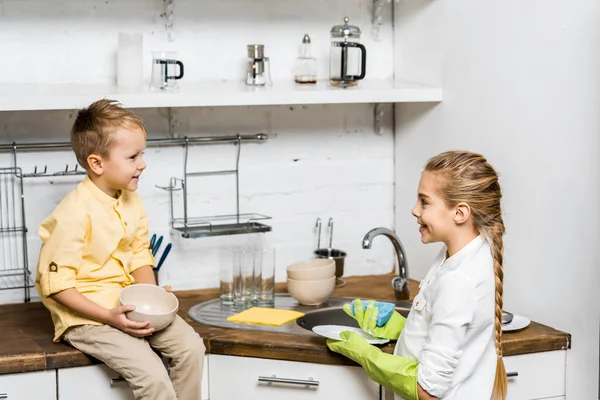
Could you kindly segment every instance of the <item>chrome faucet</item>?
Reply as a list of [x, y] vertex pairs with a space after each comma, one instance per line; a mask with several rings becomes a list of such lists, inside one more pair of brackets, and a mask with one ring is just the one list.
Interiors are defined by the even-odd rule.
[[400, 240], [396, 234], [390, 229], [383, 227], [375, 228], [368, 232], [363, 239], [362, 244], [362, 249], [370, 249], [374, 238], [379, 235], [383, 235], [389, 238], [394, 247], [397, 258], [399, 271], [399, 276], [392, 279], [392, 284], [395, 294], [397, 300], [410, 300], [410, 295], [409, 284], [407, 272], [408, 263], [407, 262], [406, 253]]

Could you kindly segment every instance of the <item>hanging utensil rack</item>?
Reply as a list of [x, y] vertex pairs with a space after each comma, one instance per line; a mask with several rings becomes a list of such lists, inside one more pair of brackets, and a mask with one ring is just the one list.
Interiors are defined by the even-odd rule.
[[[147, 140], [147, 147], [167, 147], [182, 146], [184, 150], [183, 178], [171, 177], [169, 186], [165, 187], [156, 185], [158, 188], [169, 191], [171, 224], [172, 229], [180, 232], [184, 238], [194, 238], [271, 231], [271, 227], [260, 222], [271, 218], [261, 214], [240, 212], [239, 173], [239, 164], [242, 142], [256, 142], [260, 143], [268, 140], [268, 135], [263, 133], [248, 135], [195, 137], [152, 139]], [[203, 177], [217, 175], [235, 175], [236, 210], [234, 214], [196, 217], [190, 215], [188, 207], [188, 179], [194, 177]], [[188, 159], [189, 147], [193, 145], [224, 144], [233, 143], [237, 148], [235, 168], [228, 170], [193, 172], [188, 172]], [[19, 152], [26, 152], [56, 150], [69, 150], [71, 146], [69, 142], [41, 142], [43, 143], [0, 144], [0, 152], [13, 152], [14, 176], [19, 179], [44, 177], [51, 178], [85, 174], [85, 171], [66, 165], [64, 170], [49, 173], [46, 164], [42, 167], [35, 166], [33, 172], [23, 173], [19, 167], [17, 156]], [[183, 191], [183, 217], [175, 217], [175, 200], [172, 192]]]
[[[268, 232], [272, 230], [271, 226], [258, 221], [267, 220], [271, 218], [261, 214], [240, 212], [239, 173], [239, 163], [242, 145], [242, 141], [264, 141], [268, 138], [266, 134], [256, 134], [258, 135], [246, 136], [239, 135], [232, 137], [219, 138], [221, 143], [230, 142], [236, 144], [236, 151], [235, 168], [227, 170], [203, 171], [188, 172], [188, 156], [191, 139], [184, 138], [184, 151], [183, 178], [171, 177], [169, 186], [156, 186], [170, 193], [170, 216], [172, 229], [179, 231], [184, 238], [196, 238], [251, 233]], [[188, 178], [197, 177], [217, 176], [219, 175], [235, 175], [236, 212], [232, 214], [200, 217], [191, 217], [188, 208]], [[175, 204], [174, 191], [182, 191], [183, 217], [175, 217]]]
[[27, 232], [25, 216], [23, 185], [23, 175], [19, 167], [12, 168], [0, 168], [0, 290], [15, 289], [24, 289], [24, 302], [30, 302], [30, 288], [34, 286], [31, 280], [27, 257]]

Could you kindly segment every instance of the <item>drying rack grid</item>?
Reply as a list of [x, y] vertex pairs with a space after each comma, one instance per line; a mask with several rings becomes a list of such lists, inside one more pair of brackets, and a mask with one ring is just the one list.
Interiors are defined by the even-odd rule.
[[25, 217], [23, 186], [23, 175], [19, 167], [0, 168], [0, 290], [15, 289], [24, 289], [24, 302], [30, 302], [30, 289], [33, 285], [27, 259], [27, 242], [26, 238], [27, 232]]

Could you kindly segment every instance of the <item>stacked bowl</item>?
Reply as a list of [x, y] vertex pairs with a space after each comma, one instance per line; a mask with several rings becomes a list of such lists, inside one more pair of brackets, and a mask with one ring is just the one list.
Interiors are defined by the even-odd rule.
[[313, 306], [320, 305], [330, 297], [335, 287], [336, 278], [335, 274], [336, 268], [335, 261], [328, 259], [315, 259], [306, 261], [295, 263], [286, 267], [287, 277], [287, 289], [290, 295], [300, 304]]

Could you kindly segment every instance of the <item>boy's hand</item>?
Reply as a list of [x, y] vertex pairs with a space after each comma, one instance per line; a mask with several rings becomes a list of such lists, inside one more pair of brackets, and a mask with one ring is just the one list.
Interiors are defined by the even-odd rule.
[[143, 337], [151, 335], [155, 330], [152, 328], [148, 328], [149, 322], [138, 322], [130, 320], [126, 317], [125, 313], [135, 310], [135, 306], [128, 305], [117, 307], [109, 310], [109, 318], [107, 322], [112, 326], [124, 332], [136, 337]]
[[172, 293], [172, 289], [170, 285], [166, 285], [161, 287], [166, 290], [166, 291], [170, 293], [171, 291]]

